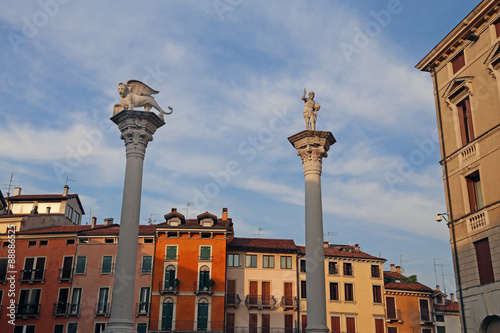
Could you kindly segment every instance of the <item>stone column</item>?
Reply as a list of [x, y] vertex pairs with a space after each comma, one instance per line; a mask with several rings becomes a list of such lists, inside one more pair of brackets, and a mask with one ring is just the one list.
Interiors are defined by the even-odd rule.
[[105, 333], [129, 333], [136, 332], [134, 325], [134, 315], [136, 300], [134, 296], [135, 284], [140, 212], [141, 196], [144, 158], [148, 142], [153, 140], [153, 135], [157, 129], [165, 124], [154, 112], [123, 110], [110, 119], [117, 124], [121, 133], [121, 139], [125, 140], [126, 152], [126, 166], [119, 236], [118, 249], [115, 268], [115, 277], [112, 298], [110, 318]]
[[306, 245], [306, 279], [307, 301], [307, 322], [306, 333], [325, 333], [329, 331], [327, 326], [326, 303], [324, 258], [323, 225], [322, 214], [321, 182], [322, 158], [327, 158], [327, 152], [330, 146], [336, 142], [331, 132], [306, 130], [287, 138], [297, 150], [297, 155], [301, 157], [305, 179], [305, 223]]

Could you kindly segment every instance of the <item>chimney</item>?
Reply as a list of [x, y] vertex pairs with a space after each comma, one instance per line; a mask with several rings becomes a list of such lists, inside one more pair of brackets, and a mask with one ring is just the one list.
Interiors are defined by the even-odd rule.
[[92, 221], [91, 228], [95, 228], [97, 220], [97, 217], [92, 217]]
[[173, 212], [177, 212], [177, 208], [172, 208], [171, 210], [172, 214]]
[[395, 269], [396, 269], [396, 273], [401, 274], [401, 267], [400, 266], [396, 266]]
[[14, 190], [13, 196], [21, 195], [21, 190], [23, 190], [19, 187], [15, 187]]
[[228, 210], [227, 208], [223, 208], [222, 211], [222, 221], [227, 221], [228, 217]]
[[435, 291], [439, 292], [440, 290], [440, 286], [438, 285], [436, 285], [436, 287]]
[[107, 218], [105, 219], [104, 220], [104, 226], [109, 226], [113, 224], [113, 222], [114, 218]]
[[68, 194], [69, 186], [67, 185], [65, 185], [63, 189], [63, 196], [67, 196]]
[[390, 265], [391, 271], [393, 273], [395, 273], [396, 272], [395, 267], [395, 265], [393, 264]]
[[454, 293], [450, 293], [451, 302], [454, 303], [455, 301], [455, 297]]
[[354, 246], [354, 250], [355, 252], [359, 252], [359, 244], [355, 244]]

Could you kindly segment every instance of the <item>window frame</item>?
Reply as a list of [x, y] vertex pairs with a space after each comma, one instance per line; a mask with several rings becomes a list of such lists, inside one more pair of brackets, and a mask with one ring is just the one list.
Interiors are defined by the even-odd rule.
[[245, 257], [245, 267], [248, 268], [257, 268], [257, 255], [255, 254], [246, 254]]
[[[87, 256], [80, 255], [76, 257], [75, 264], [75, 275], [77, 274], [86, 275], [86, 270]], [[79, 259], [81, 259], [83, 260], [83, 271], [79, 271], [79, 266], [82, 265], [82, 264], [79, 265]]]
[[280, 256], [280, 269], [293, 269], [292, 256]]
[[275, 256], [273, 255], [263, 255], [263, 268], [270, 269], [274, 269], [275, 267]]
[[[229, 253], [228, 256], [228, 267], [239, 267], [241, 266], [240, 261], [240, 254]], [[236, 261], [237, 259], [237, 263]]]
[[[153, 256], [149, 255], [144, 255], [142, 256], [141, 265], [141, 274], [152, 274], [153, 260]], [[145, 270], [146, 265], [145, 264], [145, 259], [148, 258], [150, 259], [149, 266], [149, 270]]]
[[[344, 283], [344, 301], [347, 302], [355, 302], [354, 284], [352, 283]], [[348, 288], [350, 285], [350, 293], [348, 293]], [[348, 295], [350, 295], [350, 296], [348, 299]]]

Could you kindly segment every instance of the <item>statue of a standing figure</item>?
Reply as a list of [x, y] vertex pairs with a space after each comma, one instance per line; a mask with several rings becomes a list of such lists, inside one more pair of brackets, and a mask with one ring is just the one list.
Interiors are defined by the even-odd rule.
[[312, 91], [309, 92], [309, 96], [308, 98], [304, 97], [306, 96], [306, 90], [304, 87], [304, 92], [302, 98], [301, 98], [304, 102], [305, 103], [304, 108], [304, 112], [303, 112], [306, 124], [306, 129], [309, 130], [316, 130], [316, 126], [317, 114], [321, 106], [314, 101], [315, 93]]

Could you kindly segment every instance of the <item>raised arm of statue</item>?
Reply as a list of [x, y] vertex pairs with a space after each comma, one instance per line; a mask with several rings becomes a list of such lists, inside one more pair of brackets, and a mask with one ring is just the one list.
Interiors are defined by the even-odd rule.
[[306, 94], [306, 90], [304, 87], [304, 91], [302, 96], [301, 99], [305, 101], [308, 99], [305, 98]]

